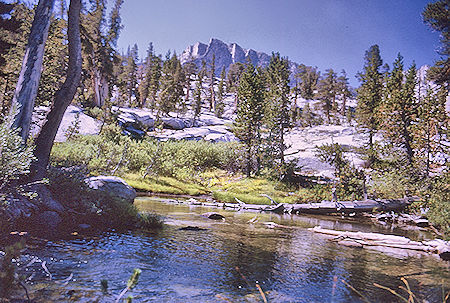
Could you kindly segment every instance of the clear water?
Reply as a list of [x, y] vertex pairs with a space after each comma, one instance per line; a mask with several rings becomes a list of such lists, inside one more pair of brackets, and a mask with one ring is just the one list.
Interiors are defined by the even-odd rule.
[[[321, 235], [313, 233], [306, 228], [320, 225], [325, 228], [404, 234], [395, 230], [382, 230], [370, 224], [336, 218], [244, 213], [184, 205], [166, 204], [151, 198], [138, 198], [136, 202], [139, 208], [156, 212], [164, 216], [167, 224], [162, 230], [154, 233], [117, 233], [111, 232], [92, 238], [75, 236], [71, 239], [57, 242], [39, 242], [27, 250], [21, 262], [28, 263], [34, 255], [44, 262], [53, 276], [50, 282], [40, 263], [36, 262], [20, 273], [27, 277], [34, 271], [31, 288], [32, 297], [38, 302], [112, 302], [124, 287], [134, 268], [140, 268], [142, 273], [136, 288], [126, 294], [133, 294], [133, 302], [264, 302], [256, 284], [260, 286], [268, 302], [363, 302], [357, 294], [344, 285], [343, 280], [362, 293], [371, 302], [398, 302], [397, 298], [387, 291], [373, 286], [374, 282], [406, 294], [397, 287], [403, 285], [399, 278], [405, 276], [416, 296], [429, 302], [442, 302], [442, 292], [449, 291], [450, 282], [449, 263], [429, 255], [392, 252], [388, 254], [372, 250], [344, 247], [328, 240]], [[225, 222], [206, 219], [200, 215], [208, 211], [219, 212], [226, 217]], [[103, 279], [108, 280], [108, 294], [102, 294], [99, 282]], [[182, 226], [197, 226], [207, 229], [200, 231], [178, 230]], [[289, 228], [268, 228], [262, 223], [270, 221]], [[407, 232], [408, 237], [420, 239], [428, 235], [415, 232]], [[67, 285], [63, 286], [54, 282], [63, 280], [73, 274], [72, 279]], [[255, 215], [259, 219], [255, 224], [248, 223]]]

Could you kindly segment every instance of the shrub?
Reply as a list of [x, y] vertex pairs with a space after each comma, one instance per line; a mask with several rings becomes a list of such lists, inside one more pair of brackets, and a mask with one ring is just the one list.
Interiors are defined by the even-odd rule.
[[26, 146], [24, 145], [17, 129], [11, 128], [13, 118], [12, 114], [6, 117], [5, 121], [0, 124], [0, 192], [5, 189], [10, 182], [19, 178], [29, 173], [30, 164], [34, 159], [33, 150], [33, 146]]
[[446, 239], [450, 239], [450, 174], [448, 170], [440, 177], [437, 177], [429, 188], [427, 193], [429, 198], [426, 204], [430, 209], [427, 214], [428, 219], [435, 225], [441, 229]]
[[112, 174], [123, 175], [128, 172], [139, 173], [145, 176], [150, 175], [169, 176], [176, 177], [183, 180], [191, 178], [200, 172], [212, 168], [218, 168], [233, 171], [240, 170], [242, 163], [239, 143], [212, 143], [204, 141], [178, 141], [160, 142], [150, 139], [136, 141], [117, 133], [117, 129], [113, 126], [107, 126], [100, 136], [83, 136], [67, 142], [55, 144], [52, 153], [52, 164], [59, 166], [65, 166], [84, 165], [92, 174]]
[[156, 222], [156, 217], [153, 221], [147, 216], [141, 216], [135, 206], [104, 192], [90, 189], [84, 181], [85, 176], [84, 171], [76, 168], [72, 168], [68, 170], [56, 169], [54, 168], [49, 171], [49, 188], [53, 197], [62, 203], [67, 209], [71, 209], [71, 213], [68, 217], [73, 224], [88, 223], [99, 229], [111, 228], [120, 229], [128, 229], [142, 226], [149, 227], [152, 222]]

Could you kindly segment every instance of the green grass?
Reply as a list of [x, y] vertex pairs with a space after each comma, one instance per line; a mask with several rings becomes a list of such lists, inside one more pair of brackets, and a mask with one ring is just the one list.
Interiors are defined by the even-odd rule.
[[138, 174], [134, 173], [128, 173], [123, 176], [123, 178], [128, 184], [134, 188], [139, 191], [145, 191], [154, 193], [181, 194], [191, 195], [195, 196], [210, 193], [202, 186], [197, 184], [180, 181], [172, 177], [148, 177], [144, 178]]
[[325, 186], [318, 186], [310, 189], [302, 188], [297, 190], [282, 183], [276, 182], [261, 178], [246, 178], [239, 174], [229, 174], [222, 170], [209, 170], [187, 180], [183, 181], [178, 180], [172, 177], [166, 177], [154, 176], [143, 178], [140, 174], [134, 173], [129, 173], [122, 176], [125, 181], [137, 190], [154, 193], [162, 193], [178, 195], [190, 195], [195, 196], [208, 194], [218, 201], [230, 203], [236, 203], [235, 198], [246, 203], [253, 204], [270, 204], [270, 200], [261, 194], [267, 194], [278, 203], [293, 203], [317, 201], [329, 199], [329, 188]]

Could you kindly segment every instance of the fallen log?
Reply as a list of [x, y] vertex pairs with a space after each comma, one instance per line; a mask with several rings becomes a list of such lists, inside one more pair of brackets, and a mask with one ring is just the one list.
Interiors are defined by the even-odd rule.
[[421, 251], [429, 253], [439, 254], [444, 260], [448, 260], [450, 256], [450, 243], [439, 239], [428, 241], [414, 241], [408, 238], [401, 236], [380, 234], [378, 233], [370, 233], [332, 230], [328, 229], [324, 229], [317, 225], [316, 227], [308, 229], [314, 232], [323, 234], [333, 236], [332, 241], [336, 241], [338, 244], [365, 248], [366, 247], [385, 247], [410, 250]]
[[336, 202], [328, 201], [324, 201], [317, 203], [294, 204], [291, 206], [292, 212], [296, 213], [319, 214], [342, 213], [358, 213], [362, 212], [383, 211], [400, 210], [412, 202], [406, 198], [404, 199], [386, 199], [355, 201], [340, 201]]

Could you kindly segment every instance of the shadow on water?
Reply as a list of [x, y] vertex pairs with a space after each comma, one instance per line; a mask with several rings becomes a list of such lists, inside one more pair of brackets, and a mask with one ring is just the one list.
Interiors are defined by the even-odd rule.
[[[320, 225], [326, 228], [380, 232], [375, 226], [358, 220], [341, 220], [337, 218], [295, 216], [254, 213], [243, 213], [184, 205], [168, 204], [146, 198], [139, 198], [136, 203], [140, 209], [154, 211], [164, 216], [167, 224], [162, 230], [152, 233], [106, 233], [97, 237], [82, 237], [76, 236], [72, 239], [53, 242], [37, 242], [26, 251], [20, 262], [27, 263], [35, 257], [46, 263], [53, 280], [61, 281], [73, 275], [71, 281], [65, 286], [51, 282], [39, 262], [35, 262], [20, 273], [26, 276], [33, 273], [31, 290], [37, 302], [66, 302], [71, 300], [79, 302], [112, 302], [114, 298], [125, 286], [127, 280], [134, 268], [140, 268], [142, 272], [138, 285], [132, 292], [135, 302], [244, 302], [262, 302], [256, 284], [261, 287], [270, 302], [361, 302], [360, 298], [343, 284], [342, 279], [362, 292], [373, 302], [397, 302], [396, 298], [386, 291], [373, 286], [374, 282], [397, 290], [402, 283], [399, 277], [406, 276], [416, 294], [430, 302], [441, 302], [442, 285], [450, 286], [449, 264], [427, 255], [389, 255], [375, 251], [343, 247], [307, 230], [310, 226]], [[224, 222], [206, 219], [200, 215], [208, 211], [220, 212], [226, 218]], [[103, 279], [108, 280], [108, 294], [102, 294], [99, 283]], [[268, 229], [263, 223], [270, 221], [287, 227]], [[183, 226], [199, 226], [206, 230], [179, 230]], [[427, 237], [420, 234], [409, 233], [408, 235], [416, 238]], [[247, 223], [251, 218], [255, 223]]]

